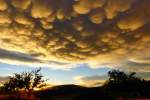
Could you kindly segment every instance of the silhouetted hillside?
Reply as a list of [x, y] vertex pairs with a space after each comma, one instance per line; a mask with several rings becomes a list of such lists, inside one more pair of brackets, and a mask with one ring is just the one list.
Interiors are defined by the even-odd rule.
[[50, 89], [44, 90], [43, 90], [36, 92], [36, 97], [39, 98], [41, 99], [39, 100], [115, 100], [119, 97], [128, 98], [150, 98], [150, 81], [144, 81], [140, 83], [130, 83], [130, 81], [127, 85], [127, 83], [123, 84], [125, 83], [118, 85], [120, 84], [111, 84], [111, 86], [110, 86], [107, 84], [101, 87], [90, 87], [92, 88], [85, 87], [74, 85], [63, 85], [54, 87]]
[[110, 100], [110, 97], [104, 93], [103, 89], [101, 87], [91, 88], [84, 87], [75, 85], [63, 85], [61, 86], [57, 86], [47, 90], [43, 90], [36, 93], [36, 96], [42, 100], [61, 100], [59, 99], [64, 100], [100, 100], [100, 98], [105, 98], [105, 100], [107, 99]]

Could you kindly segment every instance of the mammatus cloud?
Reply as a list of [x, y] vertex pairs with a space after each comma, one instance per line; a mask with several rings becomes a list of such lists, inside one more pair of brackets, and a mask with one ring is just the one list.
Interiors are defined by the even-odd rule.
[[[128, 62], [129, 58], [135, 57], [135, 55], [141, 54], [150, 56], [148, 52], [146, 54], [144, 51], [150, 51], [150, 10], [149, 3], [150, 5], [150, 0], [20, 0], [0, 0], [0, 46], [2, 57], [0, 54], [0, 60], [6, 62], [6, 58], [11, 61], [18, 60], [21, 62], [38, 62], [44, 64], [48, 64], [52, 61], [56, 62], [69, 63], [77, 63], [88, 62], [91, 64], [99, 66], [107, 64], [109, 66]], [[7, 50], [8, 54], [6, 52]]]
[[107, 75], [94, 75], [92, 76], [77, 76], [73, 78], [76, 82], [76, 84], [85, 86], [90, 87], [100, 86], [104, 84], [108, 78]]

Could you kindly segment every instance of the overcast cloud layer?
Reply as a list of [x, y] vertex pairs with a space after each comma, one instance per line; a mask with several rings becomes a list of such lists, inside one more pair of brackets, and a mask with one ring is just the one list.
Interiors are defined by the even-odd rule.
[[[108, 67], [121, 65], [128, 66], [124, 68], [131, 69], [137, 68], [141, 71], [150, 71], [150, 29], [150, 0], [0, 0], [0, 61], [5, 63], [18, 64], [34, 62], [42, 64], [51, 64], [50, 62], [62, 65], [66, 64], [66, 66], [62, 66], [62, 69], [67, 67], [68, 63], [77, 63], [88, 62], [91, 67], [95, 68], [103, 66], [108, 66]], [[142, 68], [138, 67], [142, 66]]]

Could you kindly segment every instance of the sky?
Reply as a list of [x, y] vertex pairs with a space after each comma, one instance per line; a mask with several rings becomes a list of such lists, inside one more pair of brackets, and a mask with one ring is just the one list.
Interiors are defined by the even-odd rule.
[[[79, 77], [80, 78], [82, 76], [87, 76], [104, 75], [110, 70], [106, 68], [96, 69], [95, 70], [90, 68], [85, 64], [79, 64], [81, 65], [76, 65], [77, 67], [70, 70], [58, 70], [58, 69], [56, 70], [44, 67], [42, 67], [41, 73], [44, 77], [44, 79], [48, 79], [47, 82], [48, 83], [54, 85], [71, 84], [79, 84], [77, 79], [75, 78]], [[14, 66], [10, 65], [1, 63], [0, 66], [1, 74], [0, 72], [1, 76], [1, 77], [12, 76], [14, 72], [15, 73], [19, 73], [21, 72], [28, 71], [26, 72], [31, 71], [36, 69], [39, 67], [35, 68], [24, 66], [18, 66], [12, 65]]]
[[87, 85], [92, 86], [103, 83], [107, 78], [107, 73], [109, 70], [116, 69], [122, 70], [126, 72], [135, 72], [141, 77], [145, 79], [150, 79], [150, 9], [150, 0], [0, 0], [0, 82], [7, 80], [8, 76], [10, 76], [14, 73], [18, 73], [24, 71], [29, 71], [42, 66], [42, 73], [45, 77], [49, 79], [48, 82], [54, 84], [72, 84]]

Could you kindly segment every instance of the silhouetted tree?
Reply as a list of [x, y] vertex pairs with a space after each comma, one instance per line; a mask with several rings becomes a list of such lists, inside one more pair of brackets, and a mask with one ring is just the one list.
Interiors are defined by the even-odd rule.
[[9, 79], [9, 81], [4, 84], [4, 87], [5, 91], [13, 92], [17, 92], [17, 94], [19, 90], [22, 89], [26, 90], [28, 94], [28, 98], [30, 95], [30, 93], [35, 89], [33, 88], [38, 88], [38, 85], [43, 84], [41, 83], [45, 82], [42, 78], [44, 77], [39, 73], [41, 70], [41, 68], [38, 69], [30, 72], [24, 72], [19, 74], [17, 73], [13, 74], [15, 75]]
[[125, 81], [134, 81], [132, 80], [136, 81], [134, 80], [140, 80], [138, 81], [142, 80], [138, 77], [137, 77], [135, 72], [132, 72], [128, 74], [122, 71], [118, 70], [111, 70], [113, 71], [109, 71], [108, 74], [109, 78], [109, 82], [112, 82], [118, 84]]
[[129, 97], [131, 93], [131, 96], [140, 96], [140, 95], [142, 91], [142, 87], [143, 89], [142, 85], [144, 81], [144, 80], [138, 77], [137, 77], [135, 72], [127, 73], [124, 72], [119, 70], [112, 70], [108, 72], [109, 79], [108, 80], [104, 86], [109, 90], [107, 91], [112, 91], [112, 94], [115, 95], [114, 93], [116, 92], [116, 95], [120, 95], [119, 94], [122, 96], [123, 95], [128, 96], [126, 95], [127, 93]]

